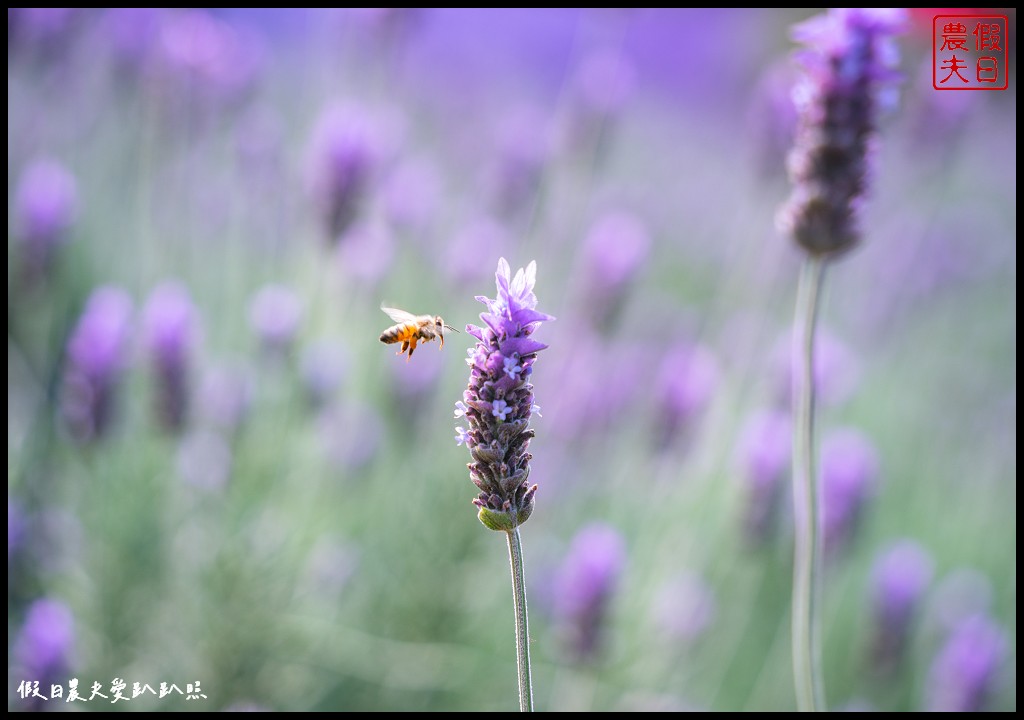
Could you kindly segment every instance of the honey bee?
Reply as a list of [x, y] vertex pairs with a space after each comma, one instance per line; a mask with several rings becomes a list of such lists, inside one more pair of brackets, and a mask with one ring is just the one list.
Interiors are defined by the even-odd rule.
[[400, 355], [407, 352], [407, 362], [411, 357], [419, 341], [428, 342], [437, 338], [441, 340], [439, 349], [443, 348], [445, 330], [458, 332], [454, 327], [445, 324], [441, 316], [421, 315], [417, 316], [399, 309], [381, 306], [381, 308], [396, 324], [382, 332], [380, 336], [380, 342], [387, 344], [402, 343], [401, 350], [396, 354]]

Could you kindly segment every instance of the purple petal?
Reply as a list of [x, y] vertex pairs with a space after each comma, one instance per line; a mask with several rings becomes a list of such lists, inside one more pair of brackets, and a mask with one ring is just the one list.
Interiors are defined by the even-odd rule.
[[535, 353], [548, 347], [546, 344], [537, 341], [530, 337], [512, 337], [506, 339], [500, 343], [500, 349], [503, 355], [507, 357], [517, 352], [521, 357]]

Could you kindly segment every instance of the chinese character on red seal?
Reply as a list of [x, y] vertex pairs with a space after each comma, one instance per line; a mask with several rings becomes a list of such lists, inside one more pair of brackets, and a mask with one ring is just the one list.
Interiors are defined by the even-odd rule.
[[1008, 20], [1006, 16], [972, 15], [938, 15], [933, 17], [933, 87], [937, 90], [1007, 90], [1009, 69], [1007, 47]]

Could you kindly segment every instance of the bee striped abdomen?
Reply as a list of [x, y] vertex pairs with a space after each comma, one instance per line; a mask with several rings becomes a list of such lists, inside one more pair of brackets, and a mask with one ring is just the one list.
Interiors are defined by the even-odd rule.
[[385, 330], [380, 336], [380, 342], [388, 344], [392, 344], [403, 341], [407, 341], [419, 332], [419, 326], [409, 323], [404, 324], [397, 324]]

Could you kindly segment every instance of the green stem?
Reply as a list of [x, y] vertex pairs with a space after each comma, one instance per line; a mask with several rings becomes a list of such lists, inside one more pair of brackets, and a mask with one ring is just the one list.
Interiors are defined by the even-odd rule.
[[815, 416], [814, 351], [815, 331], [826, 260], [811, 255], [804, 264], [798, 289], [794, 330], [793, 406], [795, 415], [793, 445], [793, 482], [795, 533], [795, 546], [792, 609], [792, 650], [797, 706], [800, 711], [821, 711], [825, 709], [824, 688], [821, 676], [821, 652], [820, 619], [822, 565], [821, 518], [815, 457], [814, 430]]
[[529, 651], [529, 637], [523, 556], [519, 527], [507, 531], [514, 600], [518, 677], [520, 711], [529, 712], [534, 711]]

